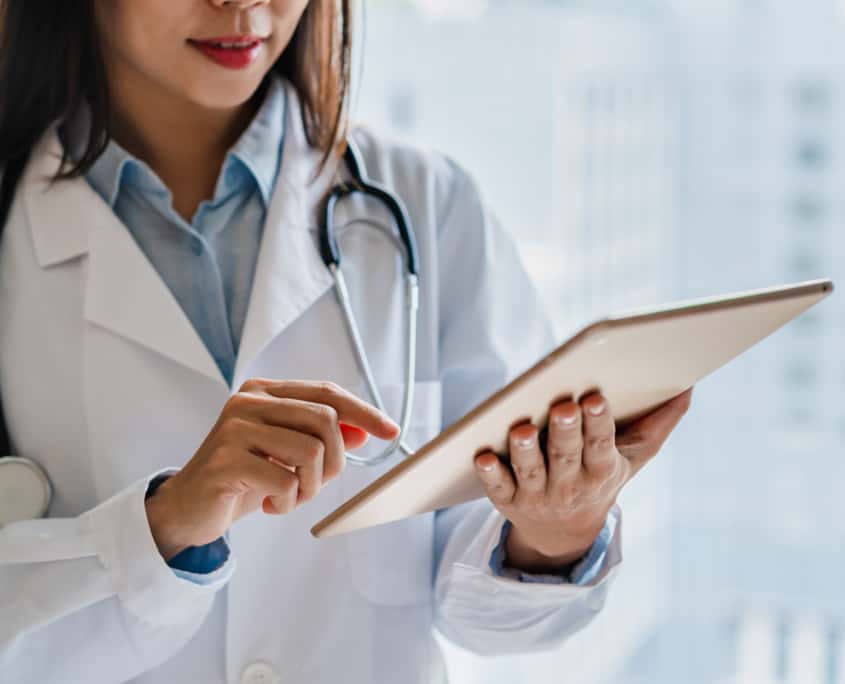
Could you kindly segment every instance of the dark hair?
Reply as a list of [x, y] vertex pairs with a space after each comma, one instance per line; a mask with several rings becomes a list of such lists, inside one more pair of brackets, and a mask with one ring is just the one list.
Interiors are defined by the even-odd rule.
[[[19, 180], [35, 144], [53, 122], [71, 116], [85, 99], [91, 108], [91, 134], [81, 158], [75, 162], [64, 152], [60, 170], [70, 163], [70, 169], [55, 173], [53, 181], [80, 176], [86, 172], [103, 152], [109, 142], [111, 109], [108, 82], [96, 24], [94, 0], [0, 0], [0, 168], [3, 172], [0, 187], [0, 236]], [[271, 69], [292, 82], [301, 99], [303, 122], [308, 142], [323, 152], [321, 169], [332, 153], [344, 145], [351, 55], [350, 0], [310, 0], [290, 42]]]

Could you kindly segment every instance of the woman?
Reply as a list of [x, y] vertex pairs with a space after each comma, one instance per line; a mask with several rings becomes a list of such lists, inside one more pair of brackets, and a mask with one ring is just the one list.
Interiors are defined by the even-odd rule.
[[[349, 67], [349, 3], [332, 0], [137, 0], [3, 1], [0, 67], [0, 160], [9, 212], [0, 251], [0, 388], [15, 452], [38, 461], [49, 473], [56, 491], [48, 519], [11, 524], [0, 532], [0, 666], [4, 681], [165, 682], [431, 682], [445, 679], [431, 626], [468, 649], [493, 654], [551, 648], [587, 623], [600, 608], [619, 553], [617, 493], [658, 449], [688, 407], [688, 392], [617, 436], [608, 403], [598, 394], [552, 406], [548, 441], [529, 423], [510, 430], [511, 468], [489, 452], [474, 460], [488, 498], [385, 526], [319, 541], [309, 535], [310, 526], [400, 459], [398, 453], [375, 468], [344, 468], [344, 449], [377, 450], [366, 438], [394, 439], [399, 427], [359, 396], [367, 397], [313, 233], [322, 199], [333, 181], [348, 174], [341, 156], [348, 134], [360, 149], [368, 174], [403, 198], [416, 231], [422, 270], [414, 417], [405, 440], [418, 447], [553, 345], [548, 324], [511, 243], [481, 203], [471, 179], [450, 160], [361, 131], [348, 132], [345, 117]], [[360, 224], [387, 223], [369, 199], [349, 198], [337, 213], [350, 294], [387, 408], [396, 417], [402, 394], [403, 290], [395, 284], [403, 263], [389, 240]]]

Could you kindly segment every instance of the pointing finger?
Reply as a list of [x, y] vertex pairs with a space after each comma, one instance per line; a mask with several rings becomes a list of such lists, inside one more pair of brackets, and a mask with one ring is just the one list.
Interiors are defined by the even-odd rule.
[[326, 382], [291, 381], [266, 384], [263, 388], [267, 393], [280, 398], [297, 399], [310, 402], [326, 404], [334, 408], [340, 420], [348, 424], [362, 429], [379, 439], [392, 440], [398, 436], [400, 428], [390, 417], [380, 411], [375, 407], [334, 383]]

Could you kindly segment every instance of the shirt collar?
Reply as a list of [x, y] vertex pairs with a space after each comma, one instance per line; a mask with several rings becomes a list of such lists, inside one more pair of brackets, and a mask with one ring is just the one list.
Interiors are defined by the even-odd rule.
[[228, 153], [224, 167], [219, 179], [216, 196], [221, 189], [219, 183], [226, 183], [226, 172], [233, 158], [238, 160], [251, 174], [258, 186], [266, 208], [269, 203], [272, 192], [280, 167], [284, 126], [285, 91], [279, 78], [271, 72], [267, 90], [261, 106], [250, 124]]
[[[91, 185], [113, 209], [120, 187], [124, 169], [134, 158], [112, 138], [103, 152], [87, 172], [86, 177]], [[90, 129], [91, 113], [88, 103], [84, 99], [73, 117], [62, 123], [58, 131], [62, 143], [73, 161], [80, 159], [85, 150]]]
[[[231, 193], [238, 182], [238, 167], [243, 166], [252, 177], [259, 188], [265, 207], [269, 204], [271, 194], [280, 168], [284, 127], [285, 91], [279, 77], [271, 72], [262, 104], [250, 124], [227, 154], [215, 190], [215, 200]], [[147, 192], [167, 194], [168, 191], [148, 165], [133, 156], [112, 138], [103, 153], [85, 175], [88, 181], [113, 209], [123, 183], [129, 183]], [[73, 159], [79, 159], [84, 151], [92, 113], [84, 100], [75, 116], [64, 123], [59, 131], [62, 142]]]

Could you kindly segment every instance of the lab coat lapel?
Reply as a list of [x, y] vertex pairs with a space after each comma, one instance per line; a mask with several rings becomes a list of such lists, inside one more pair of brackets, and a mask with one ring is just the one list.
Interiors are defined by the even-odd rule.
[[250, 366], [267, 346], [331, 287], [332, 277], [321, 258], [312, 226], [316, 224], [320, 201], [336, 173], [337, 163], [331, 160], [318, 178], [314, 178], [321, 157], [320, 153], [308, 144], [302, 124], [299, 101], [292, 86], [286, 81], [285, 131], [281, 167], [268, 212], [233, 379], [233, 386], [237, 387], [248, 378]]
[[[227, 384], [216, 363], [174, 296], [124, 226], [83, 178], [63, 181], [48, 190], [47, 179], [57, 170], [62, 147], [54, 124], [39, 144], [22, 184], [38, 261], [44, 268], [87, 251], [90, 258], [86, 288], [85, 319], [148, 348], [219, 383]], [[321, 154], [308, 144], [302, 124], [299, 102], [292, 85], [284, 81], [287, 94], [285, 136], [281, 167], [268, 211], [232, 384], [236, 388], [246, 379], [250, 366], [266, 346], [331, 287], [332, 277], [320, 258], [313, 229], [318, 202], [333, 178], [337, 165], [332, 161], [314, 181]]]
[[84, 314], [87, 320], [148, 348], [213, 380], [225, 384], [222, 374], [182, 308], [124, 226], [108, 206], [83, 178], [61, 181], [49, 189], [47, 180], [57, 169], [62, 150], [55, 126], [51, 126], [34, 152], [32, 163], [21, 183], [38, 261], [45, 268], [80, 254], [89, 253]]

